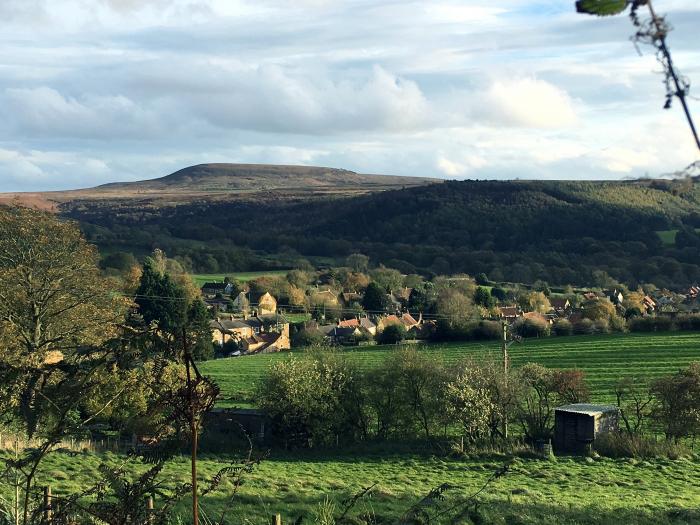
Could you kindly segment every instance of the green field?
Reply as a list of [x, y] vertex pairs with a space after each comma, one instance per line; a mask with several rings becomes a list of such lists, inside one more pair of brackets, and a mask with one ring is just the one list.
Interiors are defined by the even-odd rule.
[[[671, 246], [675, 244], [677, 232], [680, 230], [674, 229], [672, 230], [665, 230], [656, 232], [660, 238], [663, 244]], [[700, 228], [696, 228], [696, 232], [700, 233]]]
[[207, 282], [223, 282], [226, 277], [237, 280], [241, 282], [246, 282], [264, 276], [285, 276], [288, 272], [288, 270], [275, 270], [271, 271], [243, 272], [235, 272], [212, 274], [193, 274], [192, 276], [196, 284], [200, 286]]
[[[675, 332], [664, 334], [623, 334], [588, 336], [556, 337], [526, 340], [511, 347], [510, 352], [513, 365], [518, 366], [528, 362], [536, 362], [551, 368], [581, 368], [586, 372], [587, 380], [591, 388], [593, 400], [599, 402], [611, 402], [613, 394], [612, 389], [617, 380], [627, 375], [634, 375], [642, 379], [650, 379], [673, 373], [693, 361], [700, 361], [700, 333]], [[256, 355], [222, 359], [202, 363], [201, 368], [218, 382], [222, 390], [222, 406], [254, 404], [252, 397], [255, 382], [274, 361], [289, 358], [290, 353]], [[500, 356], [500, 348], [497, 342], [460, 343], [426, 346], [420, 351], [448, 363], [472, 356]], [[343, 351], [363, 369], [375, 366], [388, 356], [394, 347], [376, 346], [362, 349], [353, 348]]]
[[[375, 483], [371, 497], [360, 501], [351, 515], [369, 512], [375, 514], [379, 523], [396, 523], [399, 516], [433, 488], [447, 482], [454, 488], [447, 493], [447, 504], [454, 498], [476, 492], [496, 469], [510, 460], [504, 455], [461, 459], [428, 455], [390, 453], [328, 454], [298, 453], [294, 455], [278, 453], [264, 460], [246, 479], [232, 506], [227, 501], [233, 487], [228, 481], [201, 502], [208, 517], [217, 514], [225, 504], [232, 509], [229, 523], [269, 524], [269, 516], [280, 512], [286, 525], [302, 515], [305, 523], [313, 524], [312, 514], [317, 505], [328, 497], [339, 502]], [[481, 498], [484, 524], [573, 524], [578, 523], [655, 525], [700, 523], [700, 461], [695, 457], [686, 459], [645, 461], [579, 458], [559, 458], [555, 461], [536, 459], [515, 459], [508, 474], [494, 482]], [[90, 486], [98, 477], [98, 465], [103, 459], [113, 464], [124, 459], [111, 453], [100, 455], [89, 453], [73, 455], [59, 453], [48, 459], [38, 477], [39, 483], [51, 484], [54, 494], [59, 496]], [[189, 464], [183, 456], [166, 469], [166, 486], [188, 482]], [[200, 463], [201, 480], [209, 478], [227, 462], [226, 456], [205, 456]], [[184, 500], [180, 508], [183, 512], [188, 506]], [[183, 523], [189, 522], [183, 515]]]

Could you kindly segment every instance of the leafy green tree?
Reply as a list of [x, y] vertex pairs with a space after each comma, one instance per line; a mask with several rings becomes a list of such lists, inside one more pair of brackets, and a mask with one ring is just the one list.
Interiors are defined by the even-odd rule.
[[441, 364], [421, 354], [414, 349], [404, 349], [393, 355], [390, 359], [397, 372], [399, 381], [399, 393], [402, 403], [408, 410], [411, 426], [420, 430], [428, 441], [435, 436], [438, 426], [444, 422], [444, 395], [447, 378], [446, 370]]
[[355, 272], [361, 273], [363, 272], [367, 272], [369, 265], [369, 258], [365, 255], [359, 253], [355, 253], [348, 256], [346, 261], [347, 266], [351, 268]]
[[534, 363], [529, 363], [518, 369], [516, 381], [520, 382], [523, 390], [519, 398], [519, 419], [525, 435], [529, 440], [548, 439], [552, 437], [554, 426], [554, 408], [562, 404], [577, 403], [587, 401], [590, 395], [583, 372], [579, 370], [563, 370], [549, 369]]
[[302, 358], [294, 357], [276, 362], [268, 371], [259, 385], [256, 398], [262, 408], [270, 417], [277, 434], [282, 436], [288, 446], [299, 447], [314, 447], [335, 444], [341, 439], [350, 441], [366, 437], [367, 425], [358, 372], [341, 356], [327, 352], [317, 352]]
[[487, 288], [479, 286], [475, 292], [474, 301], [476, 304], [484, 307], [489, 308], [495, 305], [495, 300]]
[[477, 369], [472, 367], [467, 367], [462, 369], [454, 379], [447, 384], [446, 389], [448, 403], [447, 412], [450, 417], [461, 425], [463, 434], [467, 441], [475, 443], [489, 436], [492, 413], [497, 409], [492, 401], [488, 385]]
[[491, 289], [491, 294], [496, 300], [501, 301], [505, 301], [507, 297], [507, 293], [505, 289], [499, 287], [495, 287]]
[[304, 347], [317, 346], [322, 344], [324, 339], [323, 335], [320, 331], [316, 330], [312, 330], [302, 329], [295, 334], [292, 338], [292, 345], [295, 347]]
[[174, 337], [185, 324], [187, 316], [187, 299], [183, 290], [171, 279], [167, 273], [163, 273], [158, 267], [156, 261], [149, 257], [145, 260], [139, 288], [136, 293], [135, 301], [139, 308], [139, 312], [147, 325], [152, 325]]
[[399, 290], [403, 287], [403, 275], [397, 270], [381, 266], [370, 271], [370, 278], [387, 292]]
[[101, 261], [100, 266], [106, 269], [114, 269], [120, 272], [126, 272], [139, 263], [131, 252], [121, 252], [117, 251], [105, 256]]
[[406, 337], [406, 330], [404, 326], [399, 324], [394, 323], [387, 326], [378, 334], [377, 339], [380, 344], [396, 344], [402, 342]]
[[487, 275], [484, 272], [477, 274], [475, 278], [476, 284], [482, 286], [486, 286], [490, 284], [490, 282]]
[[609, 299], [605, 298], [598, 298], [587, 301], [583, 304], [583, 316], [594, 321], [601, 319], [609, 320], [614, 316], [616, 316], [616, 309]]
[[0, 407], [5, 423], [13, 426], [31, 443], [13, 459], [5, 459], [5, 466], [17, 474], [15, 490], [18, 513], [15, 523], [30, 525], [30, 504], [36, 488], [36, 477], [42, 463], [64, 438], [84, 432], [88, 422], [95, 416], [95, 412], [87, 412], [85, 401], [102, 388], [98, 373], [118, 357], [119, 347], [116, 341], [128, 302], [110, 291], [113, 283], [101, 277], [97, 250], [85, 240], [76, 223], [58, 220], [54, 215], [19, 207], [0, 207]]
[[206, 307], [201, 299], [197, 299], [191, 303], [187, 313], [187, 327], [190, 337], [193, 358], [197, 361], [204, 361], [210, 359], [214, 356], [214, 349], [210, 325], [210, 318]]
[[689, 365], [686, 369], [682, 370], [671, 376], [658, 379], [652, 384], [651, 391], [657, 401], [653, 412], [653, 416], [662, 429], [667, 439], [676, 442], [685, 437], [697, 435], [700, 430], [700, 363], [695, 362]]
[[362, 301], [362, 306], [366, 312], [382, 312], [386, 310], [389, 304], [389, 303], [386, 291], [375, 281], [370, 282], [365, 291]]

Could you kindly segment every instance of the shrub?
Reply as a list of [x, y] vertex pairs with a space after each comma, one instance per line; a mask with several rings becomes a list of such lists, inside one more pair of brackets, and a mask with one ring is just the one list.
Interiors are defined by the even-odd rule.
[[651, 317], [644, 317], [631, 319], [629, 323], [629, 329], [633, 332], [658, 332], [669, 331], [674, 328], [673, 320], [671, 318], [664, 316], [655, 316]]
[[379, 333], [377, 337], [377, 341], [381, 344], [395, 344], [400, 342], [404, 340], [406, 336], [406, 330], [404, 326], [399, 324], [391, 324], [386, 326], [383, 331]]
[[615, 432], [599, 435], [594, 442], [594, 450], [603, 456], [614, 458], [631, 458], [650, 459], [663, 458], [676, 459], [690, 454], [690, 450], [682, 444], [671, 442], [664, 440], [658, 441], [648, 436], [630, 435], [626, 433]]
[[627, 324], [626, 320], [622, 317], [616, 315], [611, 317], [609, 326], [610, 326], [611, 331], [618, 332], [627, 332]]
[[689, 314], [687, 315], [679, 316], [676, 320], [676, 326], [678, 330], [686, 330], [695, 331], [700, 330], [700, 314]]
[[322, 344], [324, 338], [322, 333], [317, 330], [309, 330], [303, 329], [296, 333], [292, 338], [292, 342], [293, 346], [298, 347], [314, 346]]
[[552, 327], [553, 333], [558, 336], [567, 336], [573, 334], [573, 326], [571, 322], [566, 319], [560, 319], [556, 321]]
[[360, 398], [361, 378], [356, 369], [336, 354], [321, 352], [301, 358], [292, 358], [279, 361], [273, 364], [259, 383], [256, 396], [260, 406], [271, 418], [275, 434], [283, 438], [288, 446], [314, 447], [337, 443], [339, 439], [352, 440], [364, 437], [366, 426], [365, 416]]
[[574, 323], [573, 328], [574, 333], [578, 335], [588, 335], [594, 333], [595, 329], [593, 321], [589, 319], [585, 318]]
[[502, 337], [502, 324], [498, 321], [482, 321], [472, 330], [472, 338], [476, 340], [500, 340]]
[[514, 324], [513, 328], [514, 332], [523, 337], [544, 337], [550, 335], [550, 326], [544, 319], [536, 318], [528, 318], [526, 319], [520, 319]]
[[597, 333], [606, 334], [610, 333], [610, 322], [606, 319], [596, 319], [594, 322], [594, 331]]

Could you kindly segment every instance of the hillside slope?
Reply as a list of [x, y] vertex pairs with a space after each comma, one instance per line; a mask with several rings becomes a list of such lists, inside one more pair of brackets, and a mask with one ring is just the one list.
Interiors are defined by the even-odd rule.
[[[491, 278], [527, 282], [539, 279], [558, 284], [587, 284], [601, 279], [601, 271], [627, 283], [653, 282], [660, 286], [682, 286], [700, 280], [700, 239], [693, 228], [700, 227], [700, 184], [688, 180], [674, 181], [592, 182], [550, 181], [457, 181], [343, 198], [317, 198], [309, 194], [283, 200], [259, 197], [225, 202], [200, 201], [172, 207], [147, 207], [133, 200], [102, 206], [98, 201], [63, 207], [65, 214], [82, 221], [91, 239], [104, 247], [141, 253], [159, 245], [172, 255], [184, 257], [198, 272], [245, 270], [258, 265], [262, 256], [279, 262], [284, 257], [286, 267], [303, 257], [318, 261], [341, 260], [353, 251], [368, 254], [375, 263], [384, 263], [408, 273], [486, 272]], [[676, 228], [685, 232], [677, 246], [664, 246], [656, 232]]]

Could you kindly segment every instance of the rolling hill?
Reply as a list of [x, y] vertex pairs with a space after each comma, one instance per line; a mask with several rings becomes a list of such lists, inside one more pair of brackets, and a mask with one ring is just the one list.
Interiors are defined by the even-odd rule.
[[187, 167], [160, 178], [139, 181], [110, 183], [92, 188], [63, 191], [20, 193], [0, 193], [0, 204], [16, 203], [52, 211], [73, 206], [79, 202], [137, 200], [139, 204], [148, 207], [187, 203], [193, 201], [224, 201], [240, 199], [272, 199], [303, 198], [313, 196], [353, 196], [382, 191], [420, 186], [443, 182], [439, 179], [383, 175], [361, 174], [343, 169], [309, 166], [211, 163]]
[[91, 190], [95, 193], [186, 193], [190, 194], [256, 192], [263, 191], [292, 190], [344, 192], [365, 192], [423, 185], [440, 181], [426, 178], [359, 174], [352, 171], [334, 168], [307, 166], [215, 163], [191, 166], [157, 179], [133, 182], [113, 183], [100, 186]]

